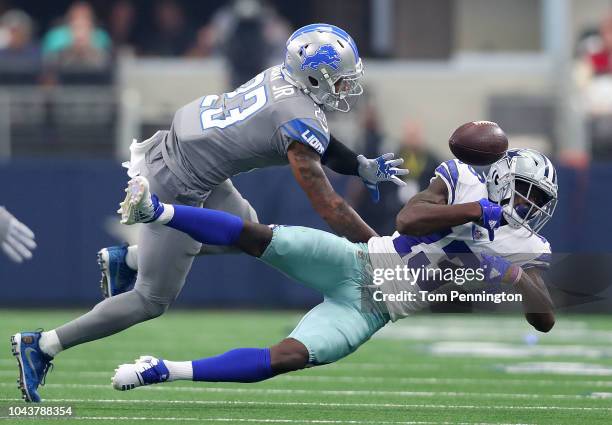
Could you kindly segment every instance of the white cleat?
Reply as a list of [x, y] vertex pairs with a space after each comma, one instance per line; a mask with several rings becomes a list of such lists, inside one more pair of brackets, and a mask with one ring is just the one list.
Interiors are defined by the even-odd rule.
[[137, 223], [146, 223], [154, 220], [156, 209], [159, 205], [157, 199], [152, 199], [149, 187], [149, 182], [145, 177], [137, 176], [129, 181], [125, 190], [126, 194], [124, 201], [119, 204], [121, 208], [117, 211], [121, 216], [121, 224], [131, 225]]
[[115, 373], [111, 380], [113, 387], [117, 390], [124, 391], [133, 389], [142, 386], [160, 383], [167, 381], [169, 376], [169, 371], [164, 363], [163, 359], [158, 359], [152, 356], [142, 356], [132, 364], [121, 364], [115, 371]]

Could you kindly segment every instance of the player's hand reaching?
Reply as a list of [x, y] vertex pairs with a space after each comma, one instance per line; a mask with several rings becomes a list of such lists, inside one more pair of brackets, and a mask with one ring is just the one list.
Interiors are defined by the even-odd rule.
[[494, 240], [494, 231], [500, 226], [502, 217], [502, 207], [496, 203], [492, 202], [485, 198], [484, 198], [479, 201], [482, 211], [480, 219], [478, 223], [479, 224], [488, 230], [489, 240], [492, 241]]
[[25, 225], [19, 221], [3, 207], [0, 207], [0, 247], [5, 254], [13, 261], [19, 263], [32, 258], [32, 250], [36, 249], [35, 237], [34, 233]]
[[409, 170], [397, 167], [403, 164], [404, 160], [402, 158], [394, 159], [394, 153], [387, 153], [375, 159], [369, 159], [362, 155], [356, 156], [359, 164], [358, 169], [359, 175], [368, 189], [374, 202], [378, 202], [380, 198], [378, 183], [385, 181], [391, 181], [399, 186], [404, 186], [407, 184], [397, 176], [405, 175], [409, 174]]
[[493, 284], [506, 283], [516, 283], [520, 278], [522, 274], [522, 270], [520, 266], [514, 265], [504, 258], [499, 256], [488, 255], [483, 253], [481, 256], [480, 268], [483, 270], [486, 281]]

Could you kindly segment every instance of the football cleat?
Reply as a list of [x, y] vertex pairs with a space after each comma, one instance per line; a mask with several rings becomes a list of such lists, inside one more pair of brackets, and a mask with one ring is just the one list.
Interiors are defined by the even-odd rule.
[[38, 387], [44, 385], [47, 372], [54, 366], [51, 362], [53, 358], [44, 353], [40, 348], [39, 343], [41, 332], [37, 331], [35, 332], [29, 332], [17, 333], [11, 337], [11, 349], [18, 362], [19, 372], [18, 387], [22, 393], [22, 398], [27, 402], [40, 402], [41, 399], [38, 393]]
[[101, 274], [101, 280], [100, 284], [103, 297], [108, 298], [126, 292], [135, 283], [137, 275], [137, 271], [133, 270], [127, 265], [126, 258], [128, 250], [127, 245], [104, 248], [98, 252], [97, 259]]
[[120, 203], [120, 208], [117, 212], [121, 215], [121, 224], [131, 225], [137, 223], [150, 223], [159, 217], [164, 209], [162, 203], [160, 203], [156, 195], [150, 193], [149, 188], [149, 182], [145, 177], [137, 176], [129, 181], [125, 190], [126, 194], [124, 201]]
[[113, 387], [117, 390], [124, 391], [133, 389], [137, 387], [166, 382], [169, 377], [169, 371], [163, 360], [150, 356], [142, 356], [132, 364], [122, 364], [115, 370], [115, 374], [111, 380]]

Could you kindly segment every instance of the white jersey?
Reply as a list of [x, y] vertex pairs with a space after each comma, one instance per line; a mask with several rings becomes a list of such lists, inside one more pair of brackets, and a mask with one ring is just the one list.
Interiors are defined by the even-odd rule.
[[[369, 240], [368, 245], [373, 269], [385, 269], [406, 265], [412, 269], [420, 267], [431, 268], [441, 268], [448, 264], [455, 266], [478, 267], [479, 263], [478, 254], [483, 253], [503, 257], [512, 263], [526, 268], [533, 267], [548, 268], [551, 255], [550, 245], [545, 238], [524, 228], [514, 229], [507, 225], [499, 228], [495, 231], [494, 241], [489, 241], [487, 229], [470, 222], [425, 236], [417, 236], [401, 235], [397, 232], [391, 236], [375, 237]], [[460, 204], [478, 201], [483, 198], [489, 198], [484, 176], [477, 173], [472, 167], [455, 159], [444, 162], [436, 168], [435, 174], [446, 184], [448, 191], [448, 204]], [[402, 290], [412, 292], [432, 289], [417, 285], [404, 280], [391, 279], [383, 282], [378, 289], [387, 294], [399, 294]], [[423, 302], [386, 302], [392, 320], [397, 320], [423, 308]]]

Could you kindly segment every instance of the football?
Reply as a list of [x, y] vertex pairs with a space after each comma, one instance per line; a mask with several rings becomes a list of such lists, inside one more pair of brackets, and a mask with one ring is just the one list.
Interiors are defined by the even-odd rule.
[[508, 140], [506, 135], [497, 123], [488, 121], [474, 121], [462, 125], [454, 131], [449, 140], [449, 148], [456, 158], [467, 164], [479, 166], [489, 165], [498, 160], [503, 156], [508, 147]]

